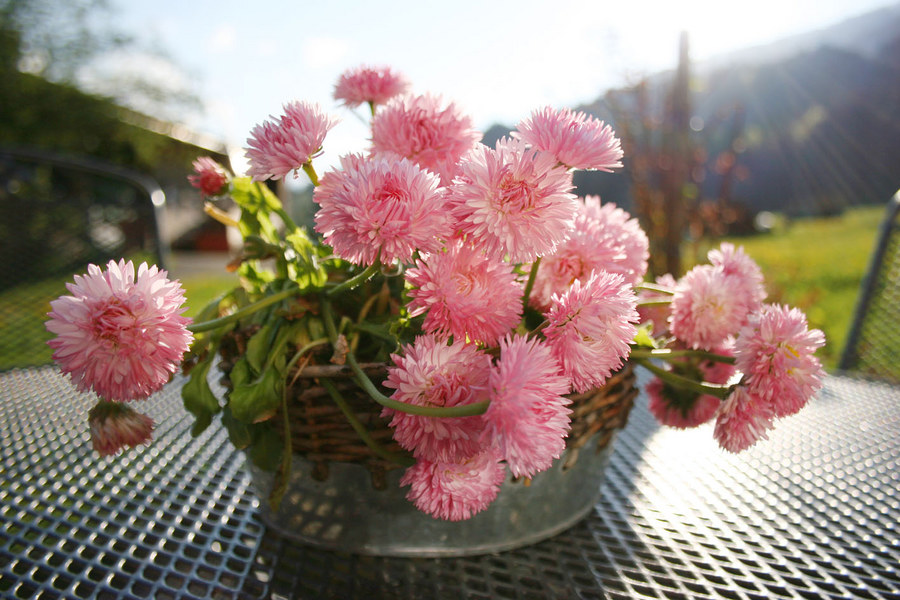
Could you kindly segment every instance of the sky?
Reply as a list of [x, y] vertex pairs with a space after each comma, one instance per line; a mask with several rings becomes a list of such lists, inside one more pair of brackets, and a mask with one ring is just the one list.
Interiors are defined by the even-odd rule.
[[315, 101], [342, 121], [326, 138], [324, 164], [332, 166], [343, 153], [364, 150], [367, 134], [365, 113], [346, 110], [332, 99], [333, 86], [342, 71], [360, 65], [389, 65], [410, 79], [413, 93], [438, 93], [472, 116], [475, 126], [483, 131], [496, 122], [512, 126], [539, 106], [576, 106], [594, 100], [606, 90], [675, 65], [680, 31], [689, 32], [691, 59], [698, 61], [826, 26], [892, 3], [897, 0], [758, 0], [742, 3], [713, 0], [631, 0], [612, 2], [601, 0], [456, 0], [438, 3], [425, 0], [375, 1], [323, 0], [257, 0], [253, 3], [231, 0], [115, 0], [117, 26], [168, 51], [203, 101], [206, 109], [186, 123], [194, 130], [208, 134], [232, 147], [234, 167], [239, 170], [241, 149], [252, 126], [280, 113], [283, 103], [293, 100]]

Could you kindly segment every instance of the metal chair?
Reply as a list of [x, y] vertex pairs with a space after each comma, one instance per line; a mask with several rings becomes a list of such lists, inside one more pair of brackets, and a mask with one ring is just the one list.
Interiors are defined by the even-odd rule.
[[857, 372], [896, 383], [900, 383], [900, 190], [889, 202], [866, 277], [863, 281], [852, 324], [839, 365], [839, 369]]
[[166, 199], [158, 184], [144, 175], [92, 160], [73, 159], [38, 151], [0, 148], [0, 371], [50, 363], [52, 352], [45, 342], [51, 338], [44, 326], [50, 301], [66, 292], [65, 283], [72, 281], [74, 275], [85, 272], [89, 263], [102, 265], [112, 259], [124, 258], [162, 265], [165, 253], [157, 222]]

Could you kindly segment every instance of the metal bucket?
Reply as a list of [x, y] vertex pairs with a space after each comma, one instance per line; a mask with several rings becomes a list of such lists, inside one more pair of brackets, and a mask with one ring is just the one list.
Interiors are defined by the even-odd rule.
[[547, 471], [539, 473], [530, 481], [507, 478], [494, 502], [484, 511], [465, 521], [450, 522], [436, 519], [417, 510], [405, 496], [407, 489], [398, 487], [402, 470], [388, 472], [387, 490], [373, 488], [370, 474], [363, 466], [347, 463], [331, 463], [326, 481], [317, 481], [311, 476], [312, 464], [295, 454], [288, 488], [277, 512], [273, 513], [266, 500], [272, 487], [273, 475], [247, 463], [259, 498], [263, 520], [274, 532], [309, 545], [351, 553], [386, 556], [427, 557], [477, 555], [511, 549], [535, 543], [568, 529], [587, 515], [598, 499], [603, 476], [613, 446], [611, 442], [598, 451], [593, 439], [579, 449], [566, 451]]

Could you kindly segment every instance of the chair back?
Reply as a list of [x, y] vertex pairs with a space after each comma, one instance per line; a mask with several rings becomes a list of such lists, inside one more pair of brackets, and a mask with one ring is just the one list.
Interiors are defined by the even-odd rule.
[[51, 300], [66, 292], [65, 284], [72, 281], [75, 274], [84, 273], [90, 262], [101, 266], [112, 259], [124, 258], [162, 265], [165, 254], [157, 222], [166, 199], [158, 184], [146, 176], [97, 161], [74, 159], [37, 151], [0, 148], [0, 371], [52, 363], [52, 352], [45, 342], [51, 337], [44, 327]]
[[842, 370], [853, 371], [894, 382], [900, 383], [900, 190], [889, 202], [867, 273], [862, 283], [853, 320], [839, 365]]

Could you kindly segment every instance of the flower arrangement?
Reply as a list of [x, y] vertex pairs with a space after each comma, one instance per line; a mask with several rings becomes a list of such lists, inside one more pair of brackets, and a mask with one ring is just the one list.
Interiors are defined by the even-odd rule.
[[[421, 510], [440, 519], [464, 520], [491, 504], [507, 471], [526, 479], [549, 467], [564, 451], [570, 424], [569, 394], [601, 387], [627, 360], [651, 370], [650, 409], [662, 424], [683, 429], [714, 420], [713, 437], [728, 451], [739, 452], [763, 438], [776, 420], [797, 412], [819, 388], [822, 369], [814, 353], [825, 341], [798, 309], [766, 304], [762, 272], [741, 249], [725, 243], [678, 280], [668, 275], [645, 283], [649, 244], [637, 221], [615, 205], [572, 194], [575, 169], [611, 171], [621, 166], [623, 151], [611, 127], [582, 113], [542, 107], [518, 124], [515, 132], [488, 148], [468, 117], [438, 96], [408, 94], [409, 83], [390, 69], [365, 67], [346, 72], [335, 87], [335, 98], [351, 109], [367, 103], [371, 114], [371, 143], [368, 152], [341, 157], [339, 166], [319, 175], [314, 165], [336, 120], [315, 105], [295, 101], [251, 131], [247, 144], [248, 176], [236, 177], [207, 157], [197, 159], [191, 182], [207, 199], [207, 213], [240, 231], [245, 245], [231, 266], [241, 281], [205, 308], [195, 322], [182, 316], [184, 299], [181, 285], [153, 266], [111, 261], [104, 270], [92, 264], [51, 307], [48, 324], [55, 359], [80, 390], [94, 392], [101, 398], [89, 417], [94, 450], [105, 456], [151, 440], [153, 423], [131, 405], [161, 388], [181, 365], [188, 376], [182, 395], [198, 435], [218, 417], [235, 444], [283, 481], [292, 457], [291, 436], [284, 434], [287, 394], [301, 371], [335, 368], [348, 372], [388, 419], [401, 454], [388, 452], [347, 409], [346, 416], [368, 445], [404, 465], [408, 498]], [[315, 223], [312, 232], [297, 226], [265, 183], [302, 172], [314, 183]], [[228, 393], [219, 399], [208, 384], [217, 355], [224, 358]], [[346, 403], [338, 386], [324, 377], [321, 383], [343, 411]], [[216, 205], [223, 197], [233, 200], [241, 215], [234, 220]], [[372, 381], [372, 364], [387, 364], [386, 377]]]

